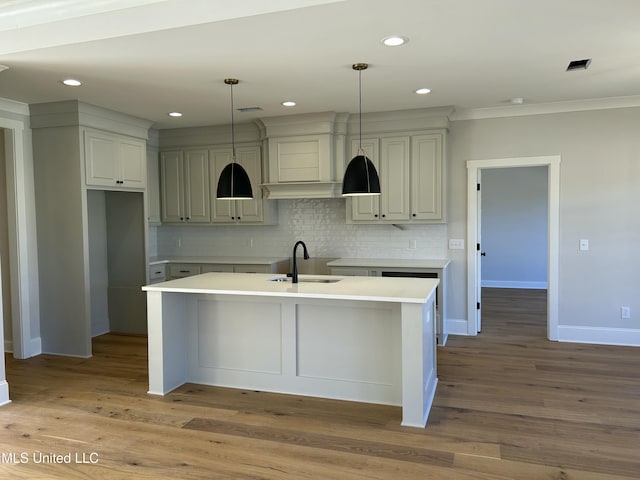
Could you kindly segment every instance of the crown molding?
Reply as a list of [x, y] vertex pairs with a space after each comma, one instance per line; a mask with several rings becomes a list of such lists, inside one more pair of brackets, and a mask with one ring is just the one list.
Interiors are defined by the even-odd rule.
[[495, 118], [562, 113], [595, 110], [640, 107], [640, 95], [635, 96], [613, 97], [537, 104], [512, 105], [506, 106], [485, 108], [469, 109], [456, 109], [449, 118], [452, 121], [471, 120]]
[[0, 110], [16, 114], [25, 116], [29, 117], [29, 105], [25, 103], [15, 101], [10, 99], [0, 98]]

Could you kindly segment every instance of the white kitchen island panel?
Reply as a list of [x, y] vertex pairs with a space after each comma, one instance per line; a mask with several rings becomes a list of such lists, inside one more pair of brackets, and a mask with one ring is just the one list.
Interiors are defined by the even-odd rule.
[[194, 356], [191, 370], [204, 369], [216, 369], [252, 372], [264, 374], [282, 374], [282, 352], [281, 307], [280, 303], [248, 302], [237, 299], [212, 301], [205, 297], [197, 300], [197, 316], [196, 337], [191, 339], [189, 350]]
[[147, 286], [149, 310], [149, 393], [163, 395], [186, 382], [402, 406], [402, 425], [424, 428], [437, 383], [435, 359], [435, 279], [414, 280], [373, 278], [365, 279], [341, 278], [334, 284], [279, 284], [269, 281], [269, 275], [247, 274], [241, 292], [234, 288], [229, 294], [230, 285], [239, 285], [238, 274], [210, 273], [195, 277]]

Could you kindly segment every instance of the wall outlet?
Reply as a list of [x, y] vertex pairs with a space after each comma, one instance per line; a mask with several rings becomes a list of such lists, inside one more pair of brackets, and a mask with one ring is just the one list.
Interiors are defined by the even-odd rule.
[[253, 238], [249, 238], [248, 241], [248, 246], [249, 248], [253, 248], [254, 244]]
[[181, 238], [179, 238], [176, 240], [176, 244], [177, 248], [181, 248], [181, 243], [182, 245]]
[[630, 307], [626, 306], [621, 306], [620, 309], [620, 315], [622, 319], [629, 319], [631, 318], [631, 314]]
[[587, 239], [581, 239], [579, 242], [579, 250], [582, 251], [588, 251], [589, 249], [589, 240]]
[[452, 250], [457, 249], [464, 250], [464, 239], [449, 239], [449, 249]]

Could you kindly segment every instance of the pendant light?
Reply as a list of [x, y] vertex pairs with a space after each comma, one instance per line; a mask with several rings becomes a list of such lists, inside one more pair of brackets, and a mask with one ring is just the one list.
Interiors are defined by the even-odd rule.
[[367, 157], [362, 146], [362, 94], [361, 75], [362, 71], [368, 68], [368, 64], [364, 63], [357, 63], [352, 65], [353, 70], [358, 71], [359, 83], [359, 146], [357, 154], [349, 163], [344, 174], [343, 183], [342, 196], [349, 196], [380, 195], [381, 191], [379, 177], [373, 162]]
[[230, 86], [231, 94], [231, 127], [232, 155], [231, 162], [225, 166], [221, 173], [218, 181], [216, 198], [230, 200], [244, 200], [253, 198], [252, 188], [248, 174], [242, 166], [236, 162], [235, 138], [234, 121], [233, 90], [233, 86], [239, 83], [239, 79], [227, 78], [223, 82]]

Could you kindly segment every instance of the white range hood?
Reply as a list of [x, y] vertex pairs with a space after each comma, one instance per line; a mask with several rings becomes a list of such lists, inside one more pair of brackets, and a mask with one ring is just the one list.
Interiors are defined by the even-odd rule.
[[263, 132], [266, 146], [266, 164], [265, 181], [262, 185], [267, 199], [322, 198], [340, 197], [345, 160], [345, 147], [348, 113], [324, 112], [311, 114], [264, 118], [257, 121]]

